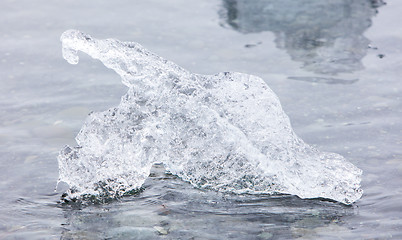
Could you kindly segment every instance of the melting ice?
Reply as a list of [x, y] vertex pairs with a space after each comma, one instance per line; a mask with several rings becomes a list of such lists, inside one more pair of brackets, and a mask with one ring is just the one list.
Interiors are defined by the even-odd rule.
[[73, 148], [66, 146], [59, 154], [59, 181], [66, 182], [70, 187], [69, 194], [71, 198], [79, 198], [85, 195], [114, 197], [122, 195], [129, 191], [140, 188], [150, 173], [153, 163], [162, 162], [167, 170], [199, 188], [236, 193], [283, 193], [296, 195], [302, 198], [329, 198], [349, 205], [363, 195], [360, 185], [362, 171], [336, 153], [321, 152], [305, 143], [293, 132], [287, 115], [283, 112], [278, 98], [261, 78], [241, 73], [227, 72], [214, 75], [204, 75], [194, 74], [150, 52], [135, 42], [123, 42], [113, 39], [99, 40], [77, 30], [68, 30], [62, 34], [63, 56], [70, 64], [78, 64], [78, 51], [85, 52], [119, 74], [128, 90], [117, 107], [90, 114], [76, 138], [78, 146]]

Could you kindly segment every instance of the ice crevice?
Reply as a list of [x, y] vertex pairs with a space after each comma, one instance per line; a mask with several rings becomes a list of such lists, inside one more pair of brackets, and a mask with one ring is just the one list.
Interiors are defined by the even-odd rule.
[[296, 195], [302, 198], [328, 198], [347, 204], [353, 203], [363, 195], [360, 186], [362, 171], [338, 154], [321, 152], [305, 143], [293, 132], [289, 119], [282, 109], [278, 98], [261, 78], [247, 74], [227, 72], [210, 75], [193, 74], [185, 69], [150, 52], [136, 42], [123, 42], [113, 39], [99, 40], [77, 30], [68, 30], [61, 35], [63, 56], [70, 64], [78, 64], [77, 52], [81, 51], [100, 61], [107, 67], [119, 74], [128, 89], [118, 106], [102, 112], [95, 112], [89, 115], [76, 138], [77, 147], [64, 147], [58, 156], [59, 168], [59, 180], [68, 184], [70, 198], [79, 198], [83, 196], [112, 197], [120, 196], [130, 191], [140, 188], [149, 175], [152, 164], [162, 162], [167, 170], [198, 188], [215, 190], [224, 192], [257, 194], [262, 193], [283, 193]]

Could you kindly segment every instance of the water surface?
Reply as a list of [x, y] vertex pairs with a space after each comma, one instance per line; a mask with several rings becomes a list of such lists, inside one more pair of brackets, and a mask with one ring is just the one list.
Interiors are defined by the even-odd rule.
[[[398, 25], [402, 4], [394, 0], [381, 7], [380, 1], [280, 1], [201, 1], [120, 1], [112, 3], [92, 1], [71, 1], [60, 3], [4, 0], [0, 9], [1, 38], [0, 51], [0, 193], [0, 238], [7, 239], [221, 239], [229, 238], [242, 239], [402, 239], [402, 206], [401, 77], [402, 26]], [[195, 73], [210, 74], [225, 71], [244, 72], [262, 77], [278, 96], [297, 134], [308, 143], [322, 150], [341, 154], [363, 171], [363, 197], [351, 207], [324, 200], [302, 200], [294, 196], [234, 195], [198, 190], [171, 175], [165, 174], [162, 165], [155, 166], [141, 193], [105, 204], [86, 206], [58, 204], [59, 199], [66, 186], [61, 185], [54, 191], [58, 176], [57, 153], [64, 144], [74, 145], [74, 139], [89, 111], [100, 111], [116, 105], [126, 90], [118, 76], [103, 67], [100, 63], [82, 55], [80, 64], [72, 67], [62, 59], [59, 38], [63, 31], [72, 27], [101, 38], [113, 37], [125, 41], [135, 41], [161, 56], [174, 62]]]

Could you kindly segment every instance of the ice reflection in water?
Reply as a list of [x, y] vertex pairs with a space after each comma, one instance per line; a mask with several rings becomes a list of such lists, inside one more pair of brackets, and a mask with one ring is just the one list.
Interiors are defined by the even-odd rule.
[[[264, 31], [272, 31], [276, 37], [275, 41], [278, 48], [286, 50], [293, 60], [303, 63], [303, 68], [314, 73], [334, 75], [338, 73], [352, 72], [363, 68], [361, 60], [366, 54], [370, 40], [364, 36], [364, 32], [370, 27], [372, 17], [376, 15], [378, 7], [384, 4], [381, 0], [358, 0], [354, 1], [344, 0], [319, 1], [313, 0], [286, 0], [282, 1], [268, 0], [249, 1], [245, 0], [224, 0], [221, 15], [225, 25], [242, 33], [256, 33]], [[331, 83], [336, 82], [336, 78], [332, 78]], [[315, 78], [313, 82], [317, 82], [318, 78]], [[303, 81], [309, 81], [306, 77]], [[328, 78], [322, 81], [327, 82]]]
[[342, 222], [343, 218], [353, 215], [355, 209], [341, 204], [325, 201], [310, 201], [287, 195], [272, 196], [264, 195], [238, 195], [224, 194], [211, 191], [203, 191], [195, 188], [172, 175], [165, 174], [163, 165], [155, 165], [145, 184], [145, 190], [136, 196], [126, 197], [108, 204], [83, 207], [70, 205], [63, 206], [67, 223], [61, 239], [161, 239], [251, 239], [277, 239], [288, 239], [303, 236], [336, 236], [336, 231], [351, 231]]

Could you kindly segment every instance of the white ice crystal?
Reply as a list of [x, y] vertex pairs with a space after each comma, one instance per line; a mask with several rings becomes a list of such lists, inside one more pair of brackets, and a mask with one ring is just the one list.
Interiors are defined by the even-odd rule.
[[302, 198], [327, 198], [349, 204], [360, 198], [362, 194], [360, 184], [362, 171], [338, 154], [321, 152], [308, 145], [295, 135], [277, 97], [262, 79], [251, 75], [227, 72], [214, 75], [202, 75], [194, 74], [150, 52], [135, 42], [121, 42], [114, 39], [98, 40], [76, 30], [67, 30], [61, 37], [64, 58], [70, 63], [74, 64], [78, 63], [77, 51], [81, 51], [102, 62], [105, 66], [114, 70], [121, 76], [124, 84], [129, 88], [118, 106], [103, 112], [92, 113], [87, 119], [76, 139], [78, 146], [73, 148], [66, 146], [59, 154], [59, 181], [65, 182], [71, 187], [70, 197], [78, 198], [83, 195], [106, 196], [118, 196], [134, 189], [140, 188], [148, 176], [153, 163], [162, 162], [168, 171], [199, 188], [238, 193], [284, 193], [296, 195]]

